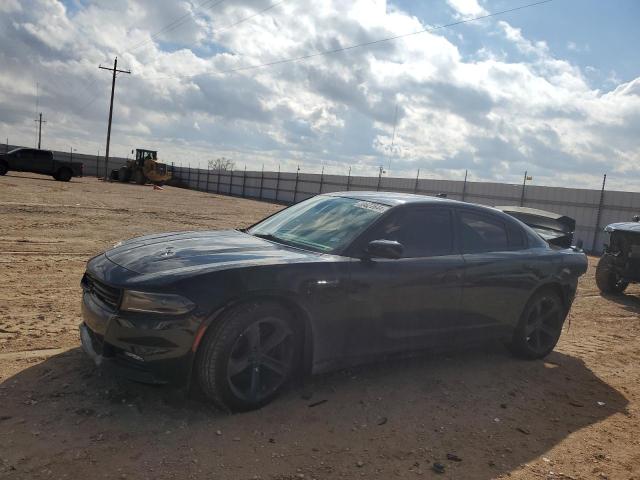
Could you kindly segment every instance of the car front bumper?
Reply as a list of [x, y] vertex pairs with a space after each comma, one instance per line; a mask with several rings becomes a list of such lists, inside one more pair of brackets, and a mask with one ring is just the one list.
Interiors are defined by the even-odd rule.
[[189, 384], [193, 355], [192, 349], [196, 333], [201, 321], [188, 315], [169, 320], [164, 316], [160, 316], [133, 314], [129, 315], [111, 310], [102, 305], [90, 292], [84, 291], [82, 302], [82, 316], [84, 321], [80, 326], [80, 337], [83, 350], [98, 366], [114, 370], [123, 377], [146, 383], [171, 383], [179, 386]]

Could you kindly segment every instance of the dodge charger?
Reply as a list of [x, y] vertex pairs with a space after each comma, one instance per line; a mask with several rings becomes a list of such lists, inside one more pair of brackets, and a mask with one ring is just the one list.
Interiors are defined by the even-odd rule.
[[220, 407], [234, 411], [253, 410], [271, 401], [295, 375], [308, 375], [362, 363], [384, 356], [424, 350], [453, 343], [494, 338], [503, 340], [513, 354], [526, 359], [540, 359], [554, 350], [575, 295], [578, 279], [587, 269], [587, 258], [578, 248], [552, 249], [533, 229], [497, 209], [441, 198], [395, 193], [354, 191], [319, 195], [286, 208], [249, 228], [240, 230], [173, 232], [130, 239], [89, 260], [81, 283], [83, 287], [81, 337], [83, 349], [98, 364], [110, 364], [135, 381], [198, 385], [205, 396]]

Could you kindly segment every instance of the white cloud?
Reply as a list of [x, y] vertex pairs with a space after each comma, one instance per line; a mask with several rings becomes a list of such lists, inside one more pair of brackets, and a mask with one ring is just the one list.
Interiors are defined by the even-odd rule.
[[[153, 33], [176, 18], [194, 10], [194, 3], [144, 0], [92, 3], [72, 15], [54, 0], [26, 0], [22, 9], [0, 17], [0, 132], [17, 141], [32, 142], [34, 82], [41, 82], [41, 104], [47, 119], [45, 145], [66, 149], [71, 142], [82, 150], [98, 151], [104, 139], [110, 76], [96, 67], [119, 55], [119, 66], [131, 68], [134, 74], [118, 76], [111, 149], [121, 155], [138, 146], [154, 146], [169, 162], [227, 156], [241, 165], [292, 168], [300, 162], [307, 171], [327, 164], [329, 172], [344, 172], [352, 164], [355, 172], [371, 174], [391, 157], [391, 174], [413, 175], [418, 167], [431, 176], [457, 178], [468, 168], [475, 179], [516, 180], [525, 169], [535, 173], [537, 181], [553, 184], [597, 185], [597, 178], [606, 170], [627, 189], [638, 183], [640, 110], [639, 79], [622, 84], [617, 78], [610, 93], [591, 88], [579, 67], [553, 55], [545, 42], [527, 39], [520, 30], [503, 21], [487, 24], [485, 29], [519, 54], [515, 57], [486, 45], [475, 55], [463, 58], [452, 38], [432, 32], [303, 61], [227, 74], [219, 72], [424, 29], [425, 24], [380, 0], [287, 2], [234, 28], [223, 28], [265, 7], [253, 0], [224, 3], [217, 8], [195, 14], [185, 25], [151, 39]], [[451, 0], [459, 15], [478, 15], [479, 3]], [[392, 150], [391, 141], [396, 104], [399, 118]]]
[[447, 0], [447, 2], [451, 8], [452, 8], [456, 11], [458, 15], [464, 18], [475, 17], [485, 15], [488, 13], [478, 2], [477, 0]]

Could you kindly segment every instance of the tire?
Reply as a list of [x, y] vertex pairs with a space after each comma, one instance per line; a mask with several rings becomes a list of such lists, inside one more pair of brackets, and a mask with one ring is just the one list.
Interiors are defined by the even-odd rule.
[[123, 183], [127, 183], [130, 181], [131, 173], [130, 169], [124, 166], [119, 169], [118, 176], [118, 180]]
[[142, 170], [135, 170], [133, 177], [134, 178], [134, 182], [139, 185], [143, 185], [145, 184], [147, 180]]
[[69, 182], [72, 177], [72, 171], [67, 168], [63, 168], [59, 170], [54, 174], [54, 179], [58, 181]]
[[0, 176], [5, 176], [8, 171], [8, 165], [3, 161], [4, 162], [0, 162]]
[[266, 302], [255, 302], [234, 309], [224, 315], [218, 327], [209, 329], [198, 351], [195, 369], [198, 382], [205, 396], [220, 408], [230, 411], [248, 411], [262, 407], [274, 399], [291, 380], [300, 344], [288, 311], [276, 303]]
[[554, 349], [559, 339], [567, 312], [559, 295], [551, 290], [541, 290], [533, 295], [527, 303], [512, 337], [509, 348], [514, 355], [520, 358], [533, 360], [545, 357]]
[[602, 293], [615, 294], [623, 293], [628, 285], [628, 282], [623, 281], [618, 274], [615, 263], [615, 258], [611, 255], [605, 253], [600, 259], [596, 269], [595, 277], [597, 286]]

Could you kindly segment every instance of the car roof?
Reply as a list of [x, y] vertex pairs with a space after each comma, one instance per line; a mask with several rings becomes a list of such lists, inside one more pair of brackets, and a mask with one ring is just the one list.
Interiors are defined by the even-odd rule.
[[424, 195], [407, 193], [380, 191], [343, 191], [323, 194], [323, 195], [350, 198], [378, 203], [393, 207], [410, 204], [413, 205], [441, 205], [456, 206], [470, 208], [495, 214], [504, 218], [513, 219], [511, 216], [494, 207], [471, 203], [446, 198]]
[[323, 194], [329, 196], [336, 196], [374, 202], [392, 206], [396, 206], [406, 204], [414, 204], [418, 203], [425, 204], [449, 204], [468, 205], [467, 203], [445, 198], [414, 194], [396, 192], [376, 191], [342, 191]]

